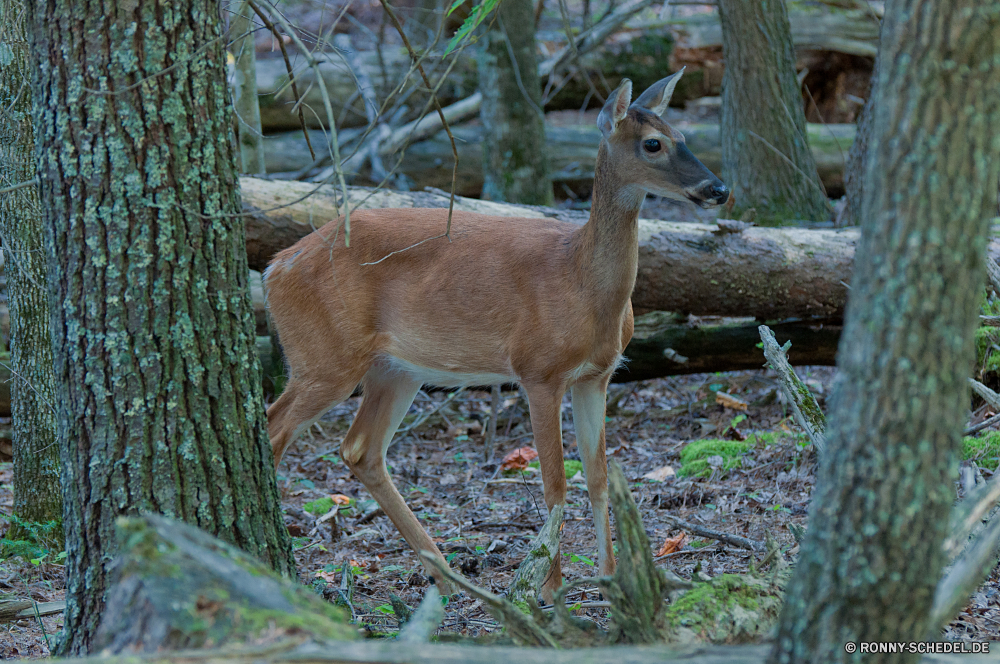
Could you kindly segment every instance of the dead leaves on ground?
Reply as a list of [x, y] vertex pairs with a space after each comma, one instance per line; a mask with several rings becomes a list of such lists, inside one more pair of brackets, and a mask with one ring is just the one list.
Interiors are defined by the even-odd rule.
[[538, 452], [532, 448], [526, 446], [515, 450], [504, 456], [499, 467], [501, 471], [521, 470], [527, 469], [529, 463], [538, 457]]

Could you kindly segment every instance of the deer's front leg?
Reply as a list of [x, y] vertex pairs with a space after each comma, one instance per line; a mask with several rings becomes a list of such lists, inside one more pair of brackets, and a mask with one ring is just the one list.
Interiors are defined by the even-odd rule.
[[580, 382], [572, 386], [573, 419], [579, 451], [582, 461], [596, 527], [599, 563], [601, 575], [606, 576], [614, 573], [615, 567], [608, 508], [608, 492], [605, 429], [606, 389], [610, 376], [600, 379]]
[[[546, 505], [550, 511], [556, 504], [566, 504], [566, 481], [563, 458], [561, 423], [561, 403], [564, 392], [564, 386], [537, 385], [531, 386], [524, 385], [528, 398], [531, 422], [535, 445], [539, 455]], [[556, 551], [550, 573], [542, 587], [542, 596], [547, 602], [552, 602], [554, 591], [562, 584], [560, 551]]]

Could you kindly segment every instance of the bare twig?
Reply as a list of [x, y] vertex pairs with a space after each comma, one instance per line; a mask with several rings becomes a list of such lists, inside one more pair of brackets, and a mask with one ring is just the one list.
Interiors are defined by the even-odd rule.
[[929, 637], [938, 638], [941, 629], [950, 622], [968, 601], [969, 597], [991, 573], [998, 561], [998, 543], [1000, 543], [1000, 516], [994, 516], [986, 527], [938, 583], [929, 622]]
[[[432, 100], [443, 127], [449, 138], [454, 159], [452, 177], [451, 194], [449, 198], [449, 207], [446, 230], [444, 235], [450, 239], [450, 234], [454, 205], [455, 190], [457, 185], [457, 171], [459, 158], [456, 143], [440, 103], [436, 95], [432, 93]], [[380, 0], [382, 5], [402, 40], [424, 83], [429, 91], [433, 88], [428, 77], [399, 20], [391, 6], [387, 0]]]
[[21, 189], [39, 184], [39, 180], [37, 176], [28, 180], [0, 189], [0, 195], [10, 193]]
[[969, 382], [972, 389], [975, 392], [989, 404], [994, 410], [1000, 410], [1000, 395], [982, 383], [969, 377]]
[[997, 414], [975, 425], [970, 426], [963, 431], [963, 436], [969, 436], [994, 425], [1000, 423], [1000, 414]]
[[740, 536], [709, 529], [699, 525], [679, 519], [670, 515], [664, 515], [664, 518], [676, 527], [698, 536], [716, 540], [740, 548], [756, 552], [762, 552], [766, 551], [765, 543]]
[[996, 505], [1000, 498], [1000, 472], [990, 482], [981, 484], [970, 492], [966, 496], [953, 510], [949, 521], [950, 531], [942, 545], [948, 560], [952, 560], [966, 547], [969, 538], [980, 525], [982, 520]]
[[345, 246], [349, 247], [350, 237], [350, 206], [348, 202], [348, 193], [346, 181], [342, 170], [336, 124], [330, 96], [318, 62], [314, 55], [305, 45], [284, 16], [267, 0], [259, 0], [264, 3], [270, 14], [280, 23], [287, 34], [301, 51], [309, 66], [313, 68], [323, 101], [329, 127], [330, 144], [332, 149], [335, 172], [339, 184], [342, 190], [345, 209], [344, 217], [345, 237]]
[[301, 105], [301, 97], [299, 93], [291, 62], [284, 41], [275, 26], [253, 0], [247, 0], [250, 7], [273, 35], [276, 40], [285, 63], [294, 100], [294, 106], [297, 110], [300, 123], [311, 157], [314, 161], [316, 157], [309, 135]]

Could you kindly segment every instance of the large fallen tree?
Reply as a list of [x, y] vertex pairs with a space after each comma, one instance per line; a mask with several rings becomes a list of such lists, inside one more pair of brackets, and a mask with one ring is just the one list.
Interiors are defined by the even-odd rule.
[[[629, 13], [613, 23], [611, 32], [628, 32], [628, 39], [612, 39], [600, 34], [600, 47], [589, 52], [578, 43], [580, 69], [591, 76], [589, 84], [582, 75], [561, 83], [561, 92], [548, 102], [547, 109], [579, 108], [591, 94], [592, 86], [617, 85], [622, 77], [630, 77], [637, 88], [645, 88], [666, 74], [671, 50], [676, 43], [682, 63], [689, 66], [688, 73], [674, 94], [676, 104], [704, 95], [718, 94], [721, 71], [703, 72], [696, 53], [721, 48], [721, 28], [716, 13], [703, 14], [681, 19], [640, 20]], [[788, 2], [793, 41], [803, 66], [810, 67], [808, 53], [822, 52], [873, 58], [878, 44], [878, 25], [868, 8], [817, 7], [814, 2]], [[342, 118], [341, 126], [359, 126], [367, 124], [363, 103], [357, 92], [357, 74], [372, 80], [378, 100], [383, 100], [411, 74], [410, 60], [404, 50], [386, 46], [380, 51], [358, 51], [352, 70], [343, 56], [331, 53], [319, 66], [336, 114]], [[257, 74], [263, 129], [270, 132], [298, 128], [299, 118], [282, 58], [258, 59]], [[478, 84], [475, 58], [460, 57], [437, 95], [443, 104], [454, 104], [474, 94]], [[300, 67], [296, 74], [307, 107], [323, 108], [323, 102], [313, 69]], [[433, 54], [424, 61], [434, 80], [449, 64]], [[406, 102], [413, 114], [424, 107], [427, 97], [423, 90], [415, 90]], [[306, 122], [317, 128], [326, 122], [324, 114], [306, 113]], [[478, 104], [463, 106], [464, 118], [478, 116]], [[543, 79], [550, 72], [542, 70]]]
[[[552, 181], [589, 191], [601, 136], [595, 124], [590, 123], [576, 125], [547, 125], [545, 151], [548, 156]], [[396, 172], [405, 176], [412, 182], [413, 190], [427, 187], [450, 188], [454, 161], [450, 140], [443, 132], [432, 138], [410, 145]], [[824, 185], [831, 196], [843, 192], [844, 160], [853, 140], [855, 125], [830, 125], [810, 124], [807, 128], [809, 144]], [[480, 126], [452, 127], [459, 156], [456, 193], [467, 196], [479, 196], [483, 185], [482, 154], [482, 130]], [[267, 136], [264, 141], [265, 160], [268, 173], [299, 172], [313, 163], [303, 132], [299, 131]], [[689, 148], [712, 172], [721, 173], [721, 142], [718, 124], [676, 125], [684, 134]], [[354, 184], [372, 183], [366, 168]]]
[[[641, 219], [640, 223], [639, 270], [632, 301], [637, 314], [656, 310], [703, 316], [751, 317], [766, 320], [815, 317], [840, 318], [846, 301], [857, 230], [807, 230], [799, 228], [751, 228], [731, 233], [716, 226]], [[241, 183], [246, 223], [249, 267], [262, 270], [274, 254], [344, 212], [333, 187], [294, 182], [279, 182], [243, 177]], [[349, 187], [350, 208], [398, 208], [417, 207], [448, 208], [448, 196], [438, 193], [381, 191]], [[504, 216], [551, 217], [578, 224], [584, 223], [588, 215], [559, 209], [511, 205], [458, 197], [454, 209]]]

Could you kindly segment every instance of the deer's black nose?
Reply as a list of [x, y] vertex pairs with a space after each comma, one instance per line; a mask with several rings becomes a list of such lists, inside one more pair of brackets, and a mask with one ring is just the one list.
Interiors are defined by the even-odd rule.
[[719, 184], [710, 186], [707, 193], [709, 197], [717, 204], [724, 204], [728, 199], [730, 194], [729, 190], [721, 181]]

